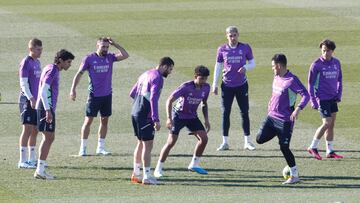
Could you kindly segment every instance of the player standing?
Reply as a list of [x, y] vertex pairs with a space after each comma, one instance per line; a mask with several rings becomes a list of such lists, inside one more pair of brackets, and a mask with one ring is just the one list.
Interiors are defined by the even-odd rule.
[[[19, 142], [20, 148], [20, 159], [18, 163], [18, 168], [36, 168], [36, 154], [35, 149], [36, 143], [36, 139], [38, 132], [36, 127], [37, 121], [37, 114], [35, 108], [35, 106], [38, 94], [38, 88], [41, 72], [41, 67], [39, 59], [41, 55], [42, 51], [42, 41], [36, 38], [32, 38], [28, 43], [29, 55], [27, 56], [21, 61], [19, 69], [19, 76], [21, 91], [20, 90], [19, 103], [20, 114], [22, 125], [22, 131]], [[27, 149], [29, 153], [29, 155], [27, 159]]]
[[[176, 89], [169, 97], [166, 102], [167, 118], [166, 124], [170, 131], [167, 142], [162, 148], [158, 162], [153, 175], [158, 178], [163, 177], [163, 165], [170, 151], [175, 144], [178, 138], [181, 129], [186, 126], [192, 134], [194, 134], [198, 141], [195, 148], [193, 157], [188, 167], [189, 171], [194, 171], [200, 174], [208, 174], [206, 170], [199, 166], [200, 159], [207, 144], [208, 138], [207, 132], [210, 130], [210, 125], [208, 115], [207, 101], [210, 90], [210, 85], [206, 82], [210, 72], [205, 66], [200, 65], [195, 68], [194, 75], [194, 80], [186, 82]], [[200, 103], [202, 103], [202, 111], [204, 116], [206, 131], [197, 114], [197, 109]], [[171, 105], [177, 100], [176, 106]]]
[[59, 89], [60, 71], [69, 69], [71, 65], [72, 60], [74, 59], [74, 55], [66, 50], [63, 49], [56, 53], [54, 60], [54, 63], [46, 66], [42, 72], [39, 85], [39, 91], [37, 100], [36, 104], [37, 114], [37, 127], [40, 132], [44, 135], [39, 148], [39, 158], [37, 164], [37, 168], [33, 176], [38, 179], [42, 179], [51, 180], [55, 178], [55, 177], [45, 172], [45, 166], [47, 157], [49, 153], [50, 148], [55, 138], [55, 115], [58, 98]]
[[[129, 96], [134, 99], [132, 110], [132, 121], [134, 129], [134, 133], [138, 140], [137, 144], [134, 151], [134, 169], [131, 178], [131, 182], [147, 184], [153, 185], [157, 184], [157, 180], [151, 175], [150, 167], [151, 163], [151, 154], [155, 132], [160, 130], [160, 122], [158, 112], [158, 102], [163, 84], [163, 77], [167, 77], [171, 73], [174, 66], [174, 61], [169, 57], [162, 57], [156, 68], [151, 69], [143, 73], [139, 78], [137, 82], [132, 89]], [[141, 162], [143, 167], [143, 177], [141, 177]]]
[[243, 133], [244, 133], [244, 149], [255, 150], [255, 145], [250, 140], [250, 121], [248, 112], [249, 110], [248, 85], [246, 74], [246, 72], [254, 68], [255, 66], [255, 60], [253, 56], [252, 50], [249, 44], [243, 43], [238, 41], [239, 34], [237, 27], [231, 26], [226, 29], [226, 36], [228, 41], [229, 42], [220, 46], [217, 51], [217, 57], [214, 72], [214, 76], [212, 88], [213, 93], [217, 96], [218, 92], [217, 82], [220, 74], [223, 68], [223, 74], [221, 87], [222, 107], [222, 128], [223, 142], [217, 150], [219, 151], [228, 150], [229, 148], [228, 140], [230, 124], [230, 116], [232, 104], [235, 96], [241, 112]]
[[[309, 95], [306, 89], [298, 78], [287, 69], [287, 60], [285, 55], [276, 53], [272, 59], [272, 69], [274, 72], [274, 78], [272, 88], [272, 96], [268, 105], [268, 115], [261, 127], [258, 133], [256, 140], [259, 145], [269, 141], [276, 136], [278, 137], [279, 141], [280, 149], [290, 169], [290, 178], [282, 184], [293, 184], [300, 181], [297, 167], [295, 162], [295, 158], [289, 147], [295, 121], [298, 117], [300, 111], [305, 107], [309, 100]], [[295, 108], [296, 96], [297, 94], [301, 94], [302, 98], [299, 104]]]
[[[70, 97], [74, 102], [76, 98], [76, 88], [84, 72], [88, 70], [89, 78], [89, 93], [88, 100], [86, 104], [86, 113], [84, 122], [81, 131], [81, 141], [79, 153], [80, 156], [87, 156], [87, 143], [91, 125], [95, 116], [96, 118], [98, 113], [100, 110], [100, 121], [98, 133], [98, 143], [96, 151], [96, 155], [107, 155], [112, 154], [105, 150], [105, 140], [108, 128], [108, 120], [112, 113], [112, 83], [113, 63], [122, 60], [127, 59], [129, 55], [126, 50], [112, 39], [108, 37], [102, 37], [97, 40], [97, 51], [88, 55], [83, 60], [78, 71], [74, 77], [70, 93]], [[109, 47], [111, 45], [118, 49], [118, 53], [108, 53]]]
[[325, 133], [326, 147], [326, 157], [338, 159], [344, 157], [334, 152], [334, 146], [333, 148], [334, 132], [334, 128], [338, 107], [337, 103], [341, 102], [342, 94], [342, 74], [340, 61], [337, 58], [333, 57], [333, 53], [336, 47], [335, 43], [329, 39], [325, 39], [320, 43], [319, 47], [321, 50], [321, 56], [312, 63], [310, 67], [308, 79], [308, 86], [311, 99], [312, 109], [319, 109], [322, 120], [322, 124], [316, 131], [312, 142], [307, 151], [317, 160], [321, 160], [322, 158], [317, 149], [321, 138]]

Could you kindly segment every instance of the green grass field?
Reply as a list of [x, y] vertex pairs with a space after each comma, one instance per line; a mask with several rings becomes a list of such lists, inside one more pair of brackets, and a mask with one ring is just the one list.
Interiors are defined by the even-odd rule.
[[[360, 185], [360, 143], [359, 138], [360, 122], [356, 115], [360, 115], [360, 58], [358, 52], [360, 48], [360, 2], [355, 0], [255, 0], [251, 1], [177, 0], [52, 0], [16, 0], [10, 1], [0, 0], [0, 90], [2, 98], [0, 108], [0, 202], [180, 202], [358, 202]], [[163, 128], [156, 134], [152, 165], [154, 167], [161, 148], [167, 138], [168, 131], [164, 128], [165, 100], [174, 89], [183, 82], [191, 79], [194, 65], [203, 64], [213, 70], [217, 46], [226, 42], [224, 31], [229, 24], [240, 27], [240, 41], [248, 42], [252, 46], [257, 65], [253, 71], [249, 72], [251, 133], [253, 139], [267, 111], [267, 104], [270, 97], [273, 74], [270, 63], [272, 55], [279, 52], [287, 54], [290, 69], [306, 84], [309, 65], [320, 53], [318, 43], [325, 38], [333, 39], [337, 45], [335, 54], [342, 62], [344, 86], [343, 96], [336, 126], [336, 149], [347, 158], [340, 160], [329, 160], [317, 161], [309, 157], [306, 151], [316, 129], [320, 124], [319, 114], [308, 106], [301, 114], [294, 131], [291, 146], [295, 155], [302, 182], [293, 186], [283, 186], [281, 172], [286, 164], [278, 148], [277, 139], [258, 147], [255, 152], [242, 151], [243, 141], [238, 108], [234, 105], [231, 120], [230, 145], [232, 150], [220, 153], [215, 150], [221, 142], [220, 127], [221, 121], [219, 96], [209, 96], [209, 111], [212, 128], [202, 164], [209, 171], [209, 175], [203, 176], [188, 172], [186, 168], [191, 159], [195, 138], [187, 135], [183, 129], [180, 139], [165, 164], [166, 176], [158, 186], [131, 185], [129, 179], [132, 169], [132, 155], [136, 140], [133, 136], [130, 115], [131, 100], [127, 95], [140, 73], [155, 65], [160, 57], [167, 55], [175, 59], [175, 69], [165, 82], [160, 102], [160, 112]], [[18, 74], [18, 64], [27, 53], [27, 41], [34, 36], [43, 40], [44, 49], [41, 61], [43, 66], [52, 62], [55, 52], [62, 48], [72, 51], [76, 57], [70, 70], [62, 73], [57, 118], [56, 138], [48, 158], [49, 167], [48, 171], [59, 178], [55, 181], [36, 180], [32, 177], [34, 170], [17, 170], [18, 154], [18, 141], [21, 130], [17, 101], [19, 89]], [[95, 43], [98, 36], [110, 36], [125, 47], [131, 55], [128, 60], [116, 63], [113, 78], [113, 110], [106, 145], [114, 154], [107, 157], [90, 156], [81, 158], [70, 156], [77, 154], [80, 142], [79, 135], [84, 115], [84, 108], [87, 95], [87, 78], [83, 77], [78, 89], [78, 98], [75, 103], [68, 99], [72, 79], [79, 66], [81, 60], [87, 53], [95, 51]], [[95, 154], [97, 125], [97, 120], [93, 125], [88, 147], [89, 153]], [[325, 143], [322, 139], [320, 149], [325, 150]]]

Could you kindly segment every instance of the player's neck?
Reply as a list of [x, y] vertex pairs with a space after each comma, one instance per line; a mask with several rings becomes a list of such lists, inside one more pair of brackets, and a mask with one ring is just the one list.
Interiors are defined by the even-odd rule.
[[37, 58], [34, 54], [30, 53], [29, 52], [29, 56], [35, 60], [39, 59], [38, 58], [38, 56]]
[[235, 42], [237, 43], [228, 43], [228, 45], [232, 48], [236, 48], [238, 46], [239, 42]]

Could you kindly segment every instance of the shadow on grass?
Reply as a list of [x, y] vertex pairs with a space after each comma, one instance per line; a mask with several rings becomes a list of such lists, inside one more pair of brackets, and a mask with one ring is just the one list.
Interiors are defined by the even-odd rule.
[[[308, 189], [356, 189], [360, 188], [360, 184], [332, 184], [310, 183], [307, 181], [312, 180], [319, 179], [346, 180], [356, 180], [360, 179], [360, 177], [342, 177], [337, 176], [333, 177], [323, 176], [316, 176], [312, 177], [308, 176], [304, 177], [301, 177], [301, 182], [297, 184], [291, 185], [281, 185], [281, 179], [277, 176], [256, 176], [250, 180], [251, 176], [243, 176], [247, 179], [222, 179], [221, 177], [211, 178], [202, 178], [206, 176], [201, 177], [185, 178], [178, 178], [166, 177], [159, 181], [165, 184], [169, 184], [195, 186], [212, 186], [235, 187], [263, 188], [284, 188], [291, 187], [289, 188]], [[265, 178], [266, 180], [259, 180], [259, 178], [263, 179]], [[248, 184], [252, 182], [254, 184]], [[268, 180], [269, 179], [275, 179], [273, 180]]]

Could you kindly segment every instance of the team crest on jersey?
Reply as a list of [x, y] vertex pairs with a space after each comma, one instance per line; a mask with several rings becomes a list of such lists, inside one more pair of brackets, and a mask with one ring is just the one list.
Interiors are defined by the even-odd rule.
[[109, 63], [108, 59], [106, 59], [106, 63]]
[[205, 97], [205, 92], [202, 92], [202, 97]]
[[29, 123], [31, 119], [29, 115], [26, 119]]
[[333, 66], [336, 71], [338, 69], [336, 64], [333, 65]]
[[93, 64], [97, 64], [97, 61], [93, 61]]
[[191, 93], [189, 93], [189, 96], [193, 96], [193, 94]]
[[239, 55], [242, 55], [243, 54], [242, 50], [239, 50]]

